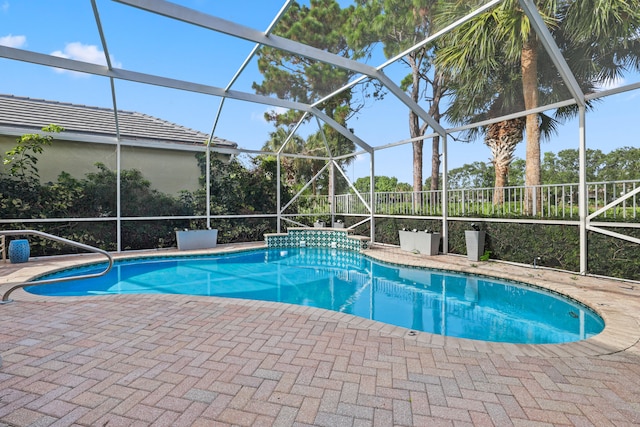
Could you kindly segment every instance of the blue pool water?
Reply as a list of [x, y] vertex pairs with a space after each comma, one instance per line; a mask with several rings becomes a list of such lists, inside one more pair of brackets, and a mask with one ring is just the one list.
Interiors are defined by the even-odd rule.
[[[525, 285], [489, 278], [380, 263], [356, 252], [317, 248], [269, 249], [194, 257], [164, 257], [117, 261], [110, 273], [103, 277], [26, 288], [29, 292], [42, 295], [63, 296], [154, 293], [201, 295], [271, 301], [317, 307], [346, 313], [411, 329], [449, 336], [489, 341], [517, 343], [560, 343], [585, 339], [602, 331], [604, 323], [600, 317], [588, 308], [565, 297]], [[57, 273], [46, 278], [92, 273], [104, 270], [104, 265], [95, 265]]]

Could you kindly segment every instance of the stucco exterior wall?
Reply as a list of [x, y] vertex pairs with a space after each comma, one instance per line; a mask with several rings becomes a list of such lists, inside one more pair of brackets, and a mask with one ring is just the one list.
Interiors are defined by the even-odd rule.
[[[164, 193], [176, 195], [183, 190], [195, 191], [198, 187], [198, 180], [200, 173], [196, 158], [196, 152], [125, 146], [121, 146], [121, 169], [139, 169], [144, 178], [150, 181], [153, 188]], [[117, 159], [115, 145], [95, 143], [77, 142], [54, 139], [51, 146], [45, 147], [44, 152], [38, 156], [39, 160], [37, 164], [41, 182], [56, 181], [59, 174], [64, 171], [76, 178], [84, 178], [87, 173], [98, 172], [95, 163], [100, 162], [106, 165], [110, 170], [115, 170]], [[17, 137], [9, 136], [0, 136], [0, 151], [3, 155], [7, 151], [15, 147]]]

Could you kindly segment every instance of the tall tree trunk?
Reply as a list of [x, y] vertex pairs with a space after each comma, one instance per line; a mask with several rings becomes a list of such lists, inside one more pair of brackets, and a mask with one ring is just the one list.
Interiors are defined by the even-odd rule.
[[[422, 170], [423, 140], [413, 141], [413, 188], [414, 192], [422, 192]], [[412, 72], [412, 77], [411, 92], [410, 96], [413, 101], [417, 103], [419, 101], [420, 81], [419, 64], [418, 64], [414, 55], [408, 55], [408, 59]], [[411, 139], [423, 135], [419, 122], [419, 118], [416, 113], [410, 110], [409, 117], [409, 126]]]
[[[444, 86], [443, 77], [436, 67], [434, 74], [434, 78], [432, 82], [433, 97], [431, 105], [428, 113], [435, 121], [439, 123], [441, 118], [441, 112], [440, 114], [439, 104], [444, 94]], [[439, 146], [440, 148], [440, 136], [435, 136], [432, 140], [431, 183], [430, 190], [439, 190], [439, 169], [441, 164]]]
[[[314, 179], [311, 185], [312, 191], [312, 193], [315, 197], [317, 194], [317, 179]], [[318, 170], [315, 165], [315, 161], [313, 164], [312, 162], [311, 175], [314, 176], [317, 174]]]
[[439, 149], [440, 145], [440, 136], [433, 136], [432, 140], [431, 179], [430, 190], [428, 202], [431, 207], [437, 206], [439, 198], [437, 191], [439, 187], [439, 179], [440, 157]]
[[493, 200], [494, 205], [499, 205], [504, 203], [504, 189], [508, 184], [508, 173], [510, 165], [513, 160], [515, 150], [518, 143], [522, 141], [525, 127], [525, 119], [521, 118], [517, 118], [492, 124], [488, 126], [485, 138], [485, 143], [490, 149], [492, 153], [492, 162], [494, 166], [495, 176]]
[[495, 164], [495, 177], [493, 199], [493, 205], [502, 205], [504, 202], [504, 196], [505, 188], [507, 185], [508, 170], [509, 168], [505, 163]]
[[[422, 183], [422, 176], [423, 146], [424, 140], [419, 140], [412, 143], [413, 147], [413, 189], [414, 193], [413, 202], [413, 212], [417, 214], [422, 203], [422, 193], [423, 188]], [[411, 120], [411, 125], [415, 122], [417, 127], [419, 128], [417, 117], [414, 112], [410, 115], [415, 117], [415, 120]], [[412, 131], [412, 138], [413, 136], [413, 129]]]
[[[422, 173], [423, 159], [423, 146], [424, 140], [413, 141], [413, 188], [414, 194], [413, 207], [413, 211], [417, 213], [421, 204], [421, 193], [423, 189], [423, 177]], [[411, 99], [417, 103], [419, 99], [420, 81], [420, 73], [419, 66], [414, 55], [410, 54], [408, 59], [412, 72]], [[415, 112], [410, 111], [409, 116], [409, 126], [411, 139], [423, 135], [419, 122], [419, 118]]]
[[[541, 205], [541, 194], [538, 187], [541, 183], [540, 154], [540, 130], [538, 114], [531, 114], [526, 117], [526, 151], [525, 184], [529, 188], [525, 193], [525, 211], [530, 214], [539, 212]], [[524, 45], [521, 58], [522, 79], [525, 109], [532, 109], [538, 107], [538, 89], [537, 68], [538, 56], [535, 33], [531, 30], [528, 41]]]
[[506, 187], [508, 183], [508, 175], [509, 167], [513, 158], [513, 154], [516, 144], [511, 144], [507, 141], [497, 138], [499, 139], [487, 139], [486, 143], [489, 147], [492, 153], [492, 162], [494, 166], [495, 175], [493, 199], [493, 205], [500, 205], [504, 203], [504, 187]]
[[441, 162], [439, 149], [440, 145], [440, 136], [434, 136], [432, 139], [432, 154], [431, 165], [432, 169], [431, 174], [431, 181], [430, 190], [434, 190], [434, 191], [439, 189], [439, 170]]
[[[424, 140], [419, 140], [417, 141], [413, 141], [413, 188], [414, 192], [420, 192], [423, 190], [422, 177], [423, 179], [422, 172], [423, 150]], [[419, 129], [418, 116], [412, 112], [410, 114], [410, 121], [411, 137], [413, 138], [421, 135]], [[417, 129], [415, 133], [413, 129]]]

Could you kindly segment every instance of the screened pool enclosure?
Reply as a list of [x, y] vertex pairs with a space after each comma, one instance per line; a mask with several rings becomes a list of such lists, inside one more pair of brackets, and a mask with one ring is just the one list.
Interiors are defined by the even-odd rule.
[[[587, 273], [587, 232], [599, 233], [639, 245], [640, 240], [618, 229], [640, 229], [635, 212], [640, 186], [634, 181], [588, 183], [587, 154], [593, 134], [599, 140], [611, 135], [611, 146], [639, 146], [628, 107], [606, 123], [598, 115], [598, 102], [635, 102], [636, 120], [640, 85], [640, 18], [618, 21], [621, 11], [578, 11], [574, 1], [558, 3], [567, 8], [550, 17], [552, 1], [512, 0], [445, 2], [442, 8], [427, 0], [421, 8], [384, 10], [384, 2], [342, 1], [335, 4], [352, 12], [341, 14], [326, 1], [274, 1], [219, 2], [144, 0], [88, 0], [64, 3], [30, 2], [32, 20], [16, 20], [9, 14], [23, 6], [12, 2], [0, 25], [0, 93], [112, 109], [113, 127], [77, 136], [70, 129], [54, 135], [55, 139], [101, 145], [100, 157], [82, 161], [103, 163], [115, 172], [116, 207], [99, 217], [0, 218], [2, 225], [95, 221], [115, 226], [118, 251], [124, 250], [121, 225], [125, 223], [182, 219], [200, 220], [203, 228], [220, 218], [270, 220], [278, 233], [290, 226], [309, 226], [320, 217], [329, 222], [349, 219], [347, 225], [376, 239], [376, 221], [390, 217], [437, 220], [443, 239], [442, 253], [447, 253], [451, 221], [491, 221], [497, 215], [500, 222], [568, 224], [580, 229], [580, 273]], [[222, 213], [211, 209], [217, 195], [207, 191], [219, 177], [212, 173], [211, 152], [224, 158], [270, 156], [276, 161], [272, 183], [275, 211]], [[170, 150], [159, 167], [175, 188], [204, 189], [205, 210], [194, 215], [136, 215], [121, 209], [127, 196], [122, 174], [146, 156], [151, 163], [158, 158], [142, 153], [145, 149]], [[492, 189], [451, 189], [447, 178], [451, 166], [482, 159], [514, 156], [515, 144], [506, 149], [499, 139], [509, 137], [506, 124], [518, 124], [522, 150], [526, 150], [526, 182], [520, 186], [497, 185]], [[530, 173], [541, 159], [539, 132], [549, 118], [571, 118], [563, 128], [563, 135], [578, 152], [578, 182], [550, 187]], [[118, 111], [134, 111], [204, 132], [203, 144], [187, 146], [154, 140], [134, 140], [122, 131]], [[438, 189], [376, 193], [374, 177], [414, 170], [415, 156], [425, 165], [421, 185], [435, 166]], [[505, 59], [518, 43], [507, 37], [487, 38], [482, 45], [486, 56], [468, 51], [488, 32], [489, 15], [498, 20], [507, 10], [521, 21], [519, 61]], [[320, 162], [285, 200], [281, 193], [291, 163], [298, 161]], [[170, 170], [172, 153], [181, 151], [200, 153], [203, 164], [183, 173]], [[412, 15], [415, 32], [412, 39], [395, 39], [393, 13]], [[35, 131], [31, 124], [0, 123], [0, 135], [14, 137]], [[368, 177], [367, 191], [354, 186], [357, 178]], [[613, 127], [629, 136], [625, 141], [615, 141]], [[417, 60], [420, 82], [408, 79]], [[611, 9], [624, 2], [600, 1]], [[288, 81], [284, 73], [305, 70]], [[424, 154], [414, 151], [424, 140]], [[48, 28], [37, 36], [32, 27]], [[454, 55], [456, 50], [465, 51], [466, 57]], [[238, 144], [216, 144], [222, 139]]]

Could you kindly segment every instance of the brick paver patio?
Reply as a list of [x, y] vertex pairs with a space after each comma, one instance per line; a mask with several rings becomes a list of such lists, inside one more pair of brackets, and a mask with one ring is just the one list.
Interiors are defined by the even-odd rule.
[[[380, 248], [369, 251], [373, 256], [406, 262], [507, 276], [567, 292], [597, 308], [608, 322], [604, 333], [584, 342], [559, 345], [512, 345], [449, 338], [407, 330], [324, 310], [271, 303], [178, 295], [104, 296], [77, 298], [44, 298], [16, 290], [13, 303], [0, 306], [0, 353], [4, 361], [0, 371], [0, 426], [306, 426], [543, 426], [547, 425], [622, 426], [640, 425], [640, 293], [637, 285], [546, 270], [495, 263], [469, 263], [465, 258], [449, 256], [425, 257]], [[8, 264], [0, 266], [0, 291], [6, 290], [9, 283], [73, 261], [61, 260], [34, 260], [20, 266]]]

